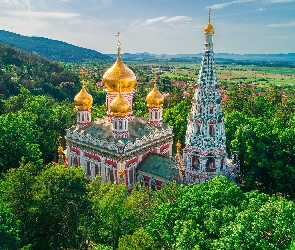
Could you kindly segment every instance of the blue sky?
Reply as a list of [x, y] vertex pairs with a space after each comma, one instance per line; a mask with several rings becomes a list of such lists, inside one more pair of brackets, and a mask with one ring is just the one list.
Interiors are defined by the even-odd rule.
[[231, 1], [215, 0], [202, 1], [194, 0], [52, 0], [0, 0], [0, 29], [14, 32], [19, 34], [33, 36], [40, 36], [63, 41], [76, 45], [96, 50], [103, 53], [116, 53], [116, 36], [117, 30], [121, 32], [122, 53], [126, 52], [133, 53], [142, 52], [174, 54], [193, 53], [202, 53], [204, 37], [203, 29], [207, 22], [208, 8], [212, 7], [211, 20], [215, 29], [214, 40], [214, 51], [218, 53], [224, 52], [231, 53], [295, 53], [295, 0], [235, 0]]

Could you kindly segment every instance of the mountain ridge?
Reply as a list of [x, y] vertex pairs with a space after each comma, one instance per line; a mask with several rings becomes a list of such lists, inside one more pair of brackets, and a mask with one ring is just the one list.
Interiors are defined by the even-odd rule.
[[26, 36], [11, 32], [10, 31], [0, 30], [0, 42], [7, 44], [30, 53], [35, 53], [50, 60], [66, 62], [105, 61], [110, 59], [110, 57], [97, 51], [81, 47], [67, 43], [63, 41], [56, 40], [42, 37], [32, 36]]

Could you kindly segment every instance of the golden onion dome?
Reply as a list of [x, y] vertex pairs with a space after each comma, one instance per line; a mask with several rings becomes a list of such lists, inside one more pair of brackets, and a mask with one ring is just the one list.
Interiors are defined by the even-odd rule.
[[214, 29], [210, 22], [210, 20], [204, 29], [204, 33], [207, 34], [213, 34], [214, 33]]
[[130, 108], [130, 103], [122, 94], [120, 90], [119, 93], [115, 99], [110, 103], [110, 109], [111, 113], [115, 116], [125, 116], [129, 114]]
[[164, 97], [157, 88], [156, 84], [154, 84], [154, 87], [151, 92], [147, 95], [146, 100], [148, 107], [162, 107], [164, 102]]
[[127, 67], [123, 62], [121, 58], [120, 53], [118, 53], [118, 56], [116, 61], [115, 64], [106, 71], [103, 76], [103, 83], [105, 87], [108, 92], [119, 92], [119, 83], [118, 85], [119, 79], [121, 82], [121, 91], [124, 92], [132, 92], [136, 84], [136, 77], [132, 70]]
[[74, 104], [77, 109], [87, 109], [91, 108], [93, 103], [93, 99], [92, 96], [88, 93], [87, 92], [84, 86], [84, 81], [83, 83], [82, 88], [79, 93], [75, 96], [74, 100]]
[[119, 39], [120, 33], [119, 31], [116, 36], [118, 36], [118, 55], [115, 64], [106, 71], [103, 76], [103, 80], [102, 80], [105, 87], [108, 92], [119, 92], [119, 79], [121, 83], [121, 91], [124, 92], [132, 92], [136, 84], [136, 77], [132, 70], [127, 67], [123, 62], [120, 55], [120, 50], [121, 50], [120, 46], [121, 44]]
[[211, 22], [210, 18], [211, 20], [210, 16], [211, 8], [209, 8], [209, 11], [208, 22], [205, 28], [204, 29], [204, 33], [207, 34], [212, 34], [214, 33], [214, 29], [212, 25], [211, 26]]

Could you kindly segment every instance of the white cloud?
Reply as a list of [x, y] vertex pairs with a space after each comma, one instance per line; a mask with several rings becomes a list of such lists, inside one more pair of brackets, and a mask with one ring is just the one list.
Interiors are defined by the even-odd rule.
[[168, 18], [164, 20], [163, 21], [163, 22], [167, 23], [178, 22], [176, 21], [187, 20], [191, 20], [191, 18], [187, 16], [176, 16]]
[[252, 2], [254, 0], [233, 0], [235, 1], [226, 2], [218, 4], [215, 4], [211, 6], [205, 8], [210, 9], [208, 8], [215, 9], [221, 9], [229, 5], [240, 3]]
[[0, 0], [3, 2], [8, 6], [12, 6], [19, 7], [23, 9], [27, 9], [30, 8], [31, 4], [31, 1], [29, 0]]
[[294, 27], [295, 25], [295, 21], [288, 23], [274, 24], [270, 24], [266, 26], [268, 27], [276, 27], [274, 28], [281, 27]]
[[168, 18], [165, 16], [161, 16], [163, 17], [159, 17], [151, 19], [147, 19], [145, 22], [145, 24], [149, 24], [147, 25], [151, 24], [161, 21], [165, 20], [166, 19]]
[[295, 0], [268, 0], [265, 2], [270, 3], [282, 3], [295, 2]]
[[192, 18], [188, 16], [176, 16], [170, 17], [163, 16], [159, 17], [151, 19], [147, 19], [145, 22], [146, 25], [148, 25], [160, 22], [168, 23], [172, 23], [186, 20], [192, 20]]
[[265, 10], [266, 9], [262, 8], [259, 8], [254, 11], [261, 12]]
[[24, 17], [35, 18], [46, 18], [63, 19], [69, 19], [71, 18], [80, 16], [80, 14], [72, 13], [54, 12], [44, 12], [26, 11], [10, 11], [5, 13], [12, 16]]

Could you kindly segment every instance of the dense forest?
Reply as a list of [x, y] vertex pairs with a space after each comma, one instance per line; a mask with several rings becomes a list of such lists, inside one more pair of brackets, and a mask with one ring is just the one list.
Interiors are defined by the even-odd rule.
[[[78, 167], [67, 168], [55, 165], [58, 142], [57, 137], [65, 135], [65, 130], [76, 123], [76, 111], [73, 105], [73, 98], [80, 89], [79, 71], [84, 68], [86, 72], [86, 89], [94, 96], [93, 119], [105, 115], [105, 93], [99, 83], [106, 64], [93, 65], [85, 64], [61, 64], [5, 46], [1, 46], [0, 63], [0, 92], [1, 96], [0, 109], [0, 173], [0, 249], [183, 249], [295, 249], [295, 206], [294, 202], [295, 164], [295, 125], [294, 102], [295, 90], [292, 85], [283, 89], [275, 85], [265, 86], [226, 82], [219, 84], [223, 95], [223, 109], [226, 119], [227, 150], [229, 155], [237, 152], [239, 159], [240, 175], [235, 184], [222, 176], [202, 184], [182, 186], [172, 182], [160, 191], [147, 189], [139, 184], [129, 193], [124, 185], [109, 183], [100, 183], [99, 176], [91, 183], [87, 185], [84, 170]], [[187, 115], [191, 106], [192, 91], [185, 95], [182, 87], [175, 84], [173, 79], [158, 72], [158, 88], [163, 92], [169, 92], [165, 99], [163, 114], [163, 121], [172, 125], [176, 140], [180, 139], [183, 145], [186, 128]], [[147, 109], [145, 98], [151, 86], [152, 73], [150, 67], [131, 66], [140, 79], [135, 94], [134, 103], [137, 116], [147, 116]], [[181, 77], [182, 81], [193, 81], [193, 79]]]
[[0, 30], [0, 42], [10, 45], [14, 46], [22, 50], [39, 55], [52, 60], [64, 62], [74, 62], [97, 61], [102, 61], [110, 59], [110, 57], [94, 50], [84, 48], [80, 47], [60, 41], [41, 37], [30, 37], [21, 35], [14, 33], [8, 31]]

